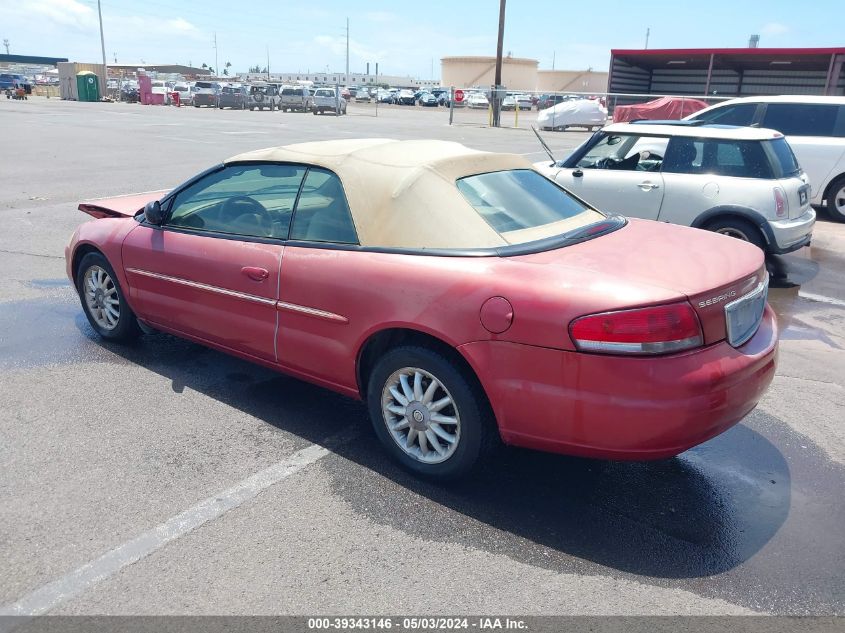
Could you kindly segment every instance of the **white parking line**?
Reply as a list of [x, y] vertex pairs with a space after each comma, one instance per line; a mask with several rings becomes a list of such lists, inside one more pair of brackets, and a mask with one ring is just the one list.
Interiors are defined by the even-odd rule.
[[840, 307], [845, 307], [845, 300], [842, 300], [812, 293], [808, 293], [801, 291], [798, 296], [811, 301], [823, 303]]
[[[140, 560], [180, 537], [238, 507], [268, 488], [328, 455], [330, 449], [317, 445], [311, 445], [241, 481], [228, 489], [209, 497], [163, 523], [55, 580], [44, 585], [12, 603], [0, 607], [0, 616], [33, 616], [43, 614], [112, 576], [123, 568]], [[328, 439], [326, 445], [336, 445], [349, 439], [350, 432]]]

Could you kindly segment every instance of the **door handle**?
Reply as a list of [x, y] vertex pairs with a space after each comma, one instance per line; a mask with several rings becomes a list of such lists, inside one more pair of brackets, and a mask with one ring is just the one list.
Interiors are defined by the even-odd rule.
[[648, 191], [659, 188], [659, 184], [657, 184], [649, 182], [643, 182], [636, 185], [639, 187], [644, 190]]
[[254, 267], [248, 266], [242, 268], [242, 273], [243, 273], [252, 279], [256, 281], [263, 281], [269, 277], [269, 272], [265, 269], [258, 267]]

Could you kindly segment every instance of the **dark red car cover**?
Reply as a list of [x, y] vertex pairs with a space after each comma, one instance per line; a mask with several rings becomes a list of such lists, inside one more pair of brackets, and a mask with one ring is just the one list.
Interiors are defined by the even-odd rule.
[[650, 120], [679, 120], [691, 114], [708, 106], [706, 102], [693, 98], [669, 97], [663, 97], [641, 104], [618, 106], [613, 111], [613, 122], [622, 122], [645, 119]]

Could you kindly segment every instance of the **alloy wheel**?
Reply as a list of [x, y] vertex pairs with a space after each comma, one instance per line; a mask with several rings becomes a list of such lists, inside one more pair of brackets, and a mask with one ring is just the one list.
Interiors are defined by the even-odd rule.
[[429, 464], [441, 463], [450, 458], [458, 447], [461, 429], [459, 412], [452, 396], [439, 379], [429, 372], [416, 367], [405, 367], [394, 372], [385, 383], [381, 397], [383, 419], [390, 436], [403, 452], [415, 460]]
[[841, 216], [845, 216], [845, 184], [834, 194], [833, 200], [834, 206], [836, 210]]
[[112, 330], [117, 326], [120, 316], [120, 302], [115, 283], [105, 269], [95, 265], [88, 268], [85, 273], [83, 281], [83, 286], [86, 305], [94, 321], [105, 330]]

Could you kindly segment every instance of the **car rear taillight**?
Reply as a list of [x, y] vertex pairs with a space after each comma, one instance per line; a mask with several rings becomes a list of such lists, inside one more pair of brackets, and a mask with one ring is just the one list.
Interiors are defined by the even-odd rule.
[[702, 332], [697, 316], [689, 303], [683, 302], [673, 304], [595, 314], [575, 319], [570, 326], [570, 334], [577, 349], [581, 351], [614, 354], [631, 354], [648, 355], [672, 353], [700, 346], [704, 343]]
[[775, 201], [776, 209], [776, 213], [777, 217], [782, 217], [786, 216], [787, 212], [786, 200], [784, 191], [779, 187], [774, 187], [773, 192]]

